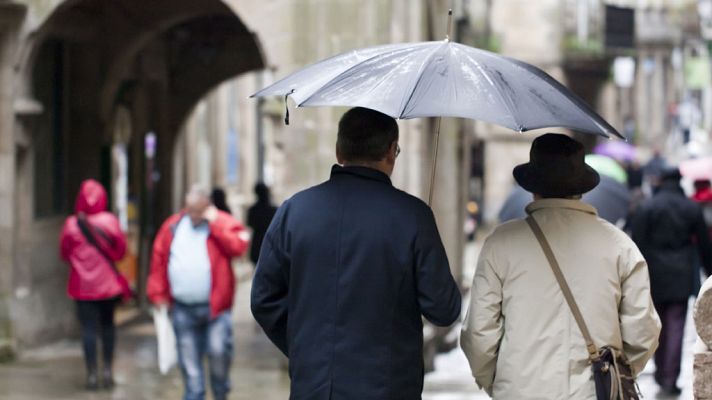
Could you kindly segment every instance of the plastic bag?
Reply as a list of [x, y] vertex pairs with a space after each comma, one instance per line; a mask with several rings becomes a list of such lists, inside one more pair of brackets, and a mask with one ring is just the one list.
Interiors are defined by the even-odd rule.
[[163, 305], [153, 309], [153, 316], [158, 346], [158, 363], [160, 372], [164, 375], [168, 373], [172, 367], [176, 366], [177, 360], [177, 351], [175, 334], [168, 313], [168, 306]]

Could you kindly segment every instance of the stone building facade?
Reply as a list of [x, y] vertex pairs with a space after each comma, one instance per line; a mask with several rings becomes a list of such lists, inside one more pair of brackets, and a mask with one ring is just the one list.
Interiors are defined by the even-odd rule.
[[[327, 178], [334, 159], [335, 127], [343, 108], [296, 109], [291, 105], [291, 126], [283, 125], [283, 99], [247, 99], [257, 89], [307, 64], [350, 49], [388, 43], [444, 39], [447, 27], [447, 8], [455, 5], [454, 38], [464, 43], [484, 47], [534, 64], [570, 85], [590, 103], [606, 111], [615, 99], [605, 95], [610, 59], [583, 60], [571, 56], [566, 47], [571, 0], [456, 0], [199, 0], [0, 0], [0, 349], [0, 353], [35, 346], [75, 332], [72, 303], [64, 295], [66, 268], [58, 258], [57, 235], [82, 179], [99, 178], [112, 193], [112, 208], [119, 213], [130, 238], [132, 259], [128, 263], [141, 293], [153, 234], [163, 218], [180, 207], [184, 190], [191, 182], [225, 186], [239, 215], [252, 200], [251, 187], [258, 179], [271, 183], [277, 202]], [[460, 277], [463, 263], [465, 203], [477, 199], [485, 222], [495, 222], [497, 209], [512, 186], [511, 168], [528, 158], [529, 143], [538, 133], [517, 134], [483, 123], [450, 119], [443, 121], [433, 206], [455, 275]], [[396, 186], [422, 198], [427, 198], [434, 140], [434, 120], [400, 121], [402, 153], [393, 179]]]
[[128, 178], [125, 188], [141, 212], [136, 222], [140, 231], [133, 250], [145, 264], [153, 229], [171, 209], [172, 143], [193, 106], [216, 84], [247, 71], [261, 69], [267, 64], [260, 43], [230, 4], [215, 0], [200, 1], [182, 0], [133, 1], [57, 0], [18, 1], [0, 0], [0, 187], [0, 319], [0, 345], [4, 351], [38, 345], [72, 333], [75, 329], [74, 307], [65, 295], [66, 267], [59, 259], [57, 241], [63, 219], [73, 208], [74, 196], [83, 178], [101, 179], [113, 193], [119, 187], [112, 187], [112, 150], [117, 143], [123, 145]]
[[[183, 189], [188, 182], [225, 183], [227, 178], [239, 183], [231, 188], [238, 195], [248, 196], [251, 185], [258, 177], [257, 125], [265, 138], [265, 170], [270, 170], [278, 200], [325, 178], [333, 161], [334, 127], [342, 109], [293, 110], [292, 126], [281, 126], [280, 101], [244, 102], [244, 97], [258, 87], [302, 65], [343, 50], [388, 42], [427, 40], [436, 28], [444, 38], [445, 20], [429, 21], [429, 14], [447, 15], [442, 3], [427, 1], [415, 7], [411, 1], [281, 1], [157, 0], [149, 2], [133, 0], [1, 0], [0, 9], [0, 230], [0, 354], [39, 345], [75, 332], [74, 307], [65, 295], [66, 267], [58, 258], [57, 238], [65, 216], [72, 212], [74, 196], [82, 180], [92, 177], [103, 182], [111, 192], [111, 207], [119, 212], [129, 235], [139, 293], [146, 273], [152, 236], [161, 220], [179, 207]], [[439, 193], [434, 203], [456, 274], [462, 253], [460, 196], [453, 196], [461, 185], [461, 160], [457, 142], [443, 141]], [[402, 123], [402, 156], [396, 184], [414, 194], [424, 195], [432, 145], [432, 121], [407, 121]], [[217, 85], [239, 75], [244, 78], [230, 84], [234, 91], [207, 97], [207, 107], [198, 103]], [[240, 149], [226, 156], [239, 159], [240, 169], [209, 150], [236, 144]], [[201, 123], [217, 133], [220, 120], [225, 121], [226, 129], [204, 141], [193, 133]], [[201, 154], [214, 167], [201, 171], [196, 159]], [[188, 117], [203, 110], [202, 123]]]

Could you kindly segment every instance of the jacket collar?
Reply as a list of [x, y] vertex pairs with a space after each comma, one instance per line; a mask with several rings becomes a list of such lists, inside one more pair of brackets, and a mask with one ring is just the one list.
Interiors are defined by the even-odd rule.
[[654, 194], [661, 193], [661, 192], [674, 193], [683, 196], [685, 196], [684, 190], [682, 188], [679, 183], [675, 182], [668, 181], [664, 181], [658, 187]]
[[597, 210], [592, 206], [579, 200], [564, 199], [556, 198], [549, 199], [545, 199], [537, 200], [527, 205], [525, 210], [529, 216], [538, 210], [545, 209], [551, 209], [560, 208], [569, 209], [595, 215], [597, 215]]
[[331, 175], [332, 180], [335, 176], [344, 175], [351, 175], [359, 177], [378, 181], [392, 185], [390, 178], [384, 173], [375, 169], [367, 167], [359, 166], [341, 166], [336, 164], [332, 166]]

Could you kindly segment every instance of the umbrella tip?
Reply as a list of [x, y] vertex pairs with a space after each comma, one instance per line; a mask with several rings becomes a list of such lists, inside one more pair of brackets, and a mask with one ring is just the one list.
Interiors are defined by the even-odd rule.
[[452, 27], [452, 16], [453, 14], [452, 9], [449, 9], [448, 14], [448, 19], [446, 37], [445, 41], [449, 41], [450, 39]]

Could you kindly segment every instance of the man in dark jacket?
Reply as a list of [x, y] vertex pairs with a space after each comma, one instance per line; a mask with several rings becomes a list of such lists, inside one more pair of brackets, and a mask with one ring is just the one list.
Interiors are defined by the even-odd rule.
[[259, 254], [264, 236], [278, 208], [272, 204], [270, 190], [268, 186], [262, 182], [258, 182], [253, 189], [257, 199], [256, 203], [250, 207], [247, 214], [247, 223], [252, 229], [253, 233], [250, 251], [250, 259], [256, 267], [259, 258]]
[[423, 385], [423, 329], [421, 315], [440, 327], [456, 322], [461, 310], [461, 295], [450, 271], [448, 261], [430, 208], [420, 200], [393, 187], [390, 178], [399, 151], [397, 123], [391, 118], [378, 112], [356, 107], [345, 114], [339, 124], [336, 153], [339, 164], [334, 166], [327, 182], [297, 194], [280, 207], [265, 237], [252, 287], [252, 313], [269, 337], [290, 360], [291, 399], [366, 399], [403, 400], [420, 399]]
[[712, 249], [703, 216], [700, 207], [691, 200], [687, 198], [679, 184], [681, 177], [678, 168], [664, 170], [661, 176], [661, 182], [654, 196], [643, 203], [633, 218], [632, 237], [648, 262], [651, 279], [651, 294], [662, 323], [659, 347], [655, 355], [656, 368], [655, 379], [665, 392], [675, 394], [681, 392], [676, 383], [680, 370], [683, 335], [689, 297], [697, 292], [700, 286], [700, 276], [695, 264], [699, 261], [695, 253], [699, 253], [699, 258], [708, 274], [712, 273]]

